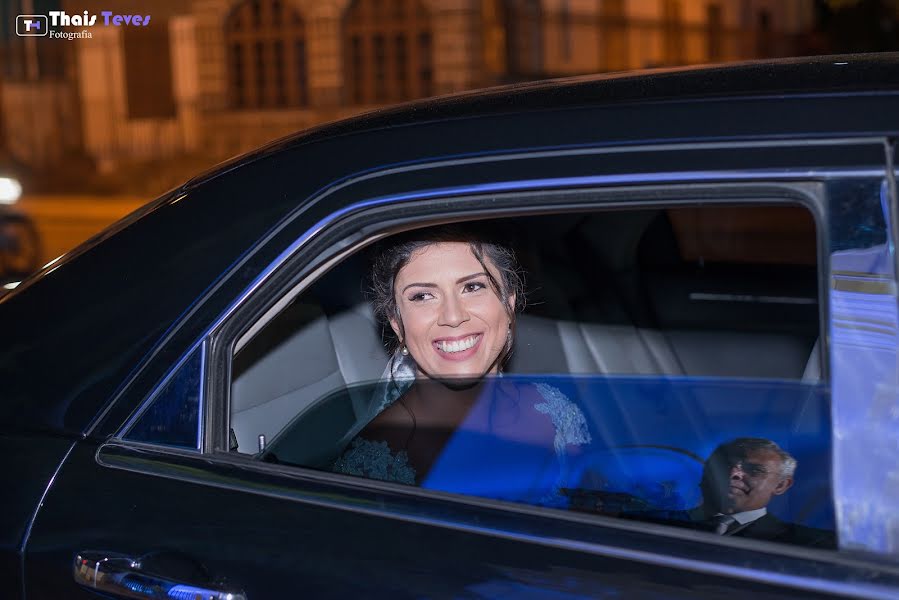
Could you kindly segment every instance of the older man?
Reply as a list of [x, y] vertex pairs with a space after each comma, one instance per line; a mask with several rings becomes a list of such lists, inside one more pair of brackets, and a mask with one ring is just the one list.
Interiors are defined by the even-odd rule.
[[703, 504], [686, 511], [634, 513], [628, 517], [676, 524], [680, 523], [693, 528], [711, 531], [719, 535], [743, 537], [819, 547], [835, 548], [835, 538], [832, 532], [785, 522], [767, 512], [767, 506], [772, 497], [786, 493], [793, 484], [797, 461], [773, 441], [761, 438], [738, 438], [718, 446], [706, 460], [700, 485], [703, 497]]

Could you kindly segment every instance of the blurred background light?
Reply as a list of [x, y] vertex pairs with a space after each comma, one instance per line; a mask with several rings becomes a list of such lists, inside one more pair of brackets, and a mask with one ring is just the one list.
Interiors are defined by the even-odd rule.
[[5, 177], [0, 177], [0, 204], [12, 205], [18, 201], [22, 193], [22, 188], [19, 182], [13, 178]]

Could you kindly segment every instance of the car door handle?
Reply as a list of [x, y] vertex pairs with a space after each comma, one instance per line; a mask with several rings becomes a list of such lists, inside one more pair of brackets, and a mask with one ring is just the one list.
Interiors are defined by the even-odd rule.
[[246, 595], [240, 591], [228, 591], [217, 586], [211, 587], [190, 582], [178, 581], [144, 568], [140, 559], [133, 559], [124, 555], [105, 552], [85, 551], [76, 555], [73, 568], [74, 579], [79, 584], [97, 591], [124, 598], [145, 599], [198, 600], [246, 600]]

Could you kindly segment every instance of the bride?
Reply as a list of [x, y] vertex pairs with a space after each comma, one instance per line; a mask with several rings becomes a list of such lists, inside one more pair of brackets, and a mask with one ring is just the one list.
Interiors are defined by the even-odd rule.
[[551, 385], [498, 377], [513, 348], [516, 315], [523, 299], [523, 286], [513, 251], [469, 229], [448, 226], [416, 231], [392, 239], [377, 253], [371, 272], [371, 298], [375, 314], [389, 336], [392, 355], [369, 416], [347, 435], [348, 447], [332, 467], [335, 472], [459, 492], [459, 485], [471, 485], [472, 479], [510, 476], [510, 464], [531, 459], [546, 465], [546, 450], [555, 464], [551, 482], [541, 493], [543, 503], [555, 503], [565, 482], [567, 458], [591, 438], [581, 409]]

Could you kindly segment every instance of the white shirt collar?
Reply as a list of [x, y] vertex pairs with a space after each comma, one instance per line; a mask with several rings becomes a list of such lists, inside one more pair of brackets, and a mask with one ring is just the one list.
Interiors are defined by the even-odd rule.
[[766, 506], [758, 509], [730, 514], [741, 526], [752, 522], [764, 516], [767, 512]]

